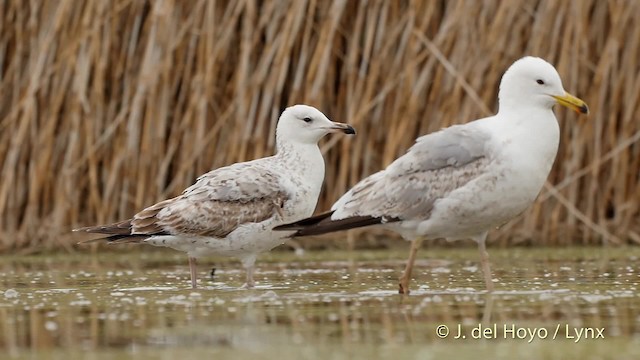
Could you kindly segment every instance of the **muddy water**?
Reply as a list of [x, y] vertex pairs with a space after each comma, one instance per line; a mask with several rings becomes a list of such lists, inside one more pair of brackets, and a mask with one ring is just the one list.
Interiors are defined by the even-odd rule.
[[[640, 248], [490, 249], [497, 292], [486, 295], [475, 249], [424, 249], [417, 264], [411, 297], [396, 294], [397, 280], [404, 263], [405, 251], [308, 252], [301, 256], [285, 252], [273, 252], [259, 259], [256, 275], [257, 289], [241, 289], [244, 277], [238, 263], [224, 259], [205, 259], [199, 267], [201, 289], [190, 290], [186, 258], [177, 253], [134, 248], [129, 252], [0, 258], [0, 358], [107, 359], [135, 358], [186, 359], [195, 358], [316, 359], [391, 358], [402, 359], [483, 358], [536, 359], [549, 357], [631, 359], [640, 359]], [[209, 275], [213, 266], [217, 269], [213, 278]]]

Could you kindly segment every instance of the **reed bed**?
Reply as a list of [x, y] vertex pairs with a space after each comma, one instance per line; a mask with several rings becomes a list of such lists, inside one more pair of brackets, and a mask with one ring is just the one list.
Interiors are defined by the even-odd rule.
[[[565, 244], [640, 243], [640, 120], [640, 29], [636, 21], [640, 11], [640, 1], [350, 1], [342, 0], [248, 1], [0, 1], [0, 250], [68, 246], [73, 241], [63, 235], [76, 226], [107, 222], [130, 217], [138, 209], [178, 193], [202, 173], [216, 167], [273, 153], [276, 119], [285, 106], [304, 102], [320, 108], [333, 120], [352, 123], [360, 132], [356, 138], [335, 137], [323, 142], [328, 167], [325, 187], [318, 209], [323, 210], [359, 179], [380, 169], [407, 150], [416, 136], [495, 112], [500, 75], [516, 59], [524, 55], [541, 56], [557, 66], [567, 90], [589, 102], [593, 113], [586, 119], [557, 108], [562, 134], [560, 152], [548, 183], [532, 209], [489, 236], [498, 243]], [[356, 236], [372, 236], [376, 233], [360, 232]]]

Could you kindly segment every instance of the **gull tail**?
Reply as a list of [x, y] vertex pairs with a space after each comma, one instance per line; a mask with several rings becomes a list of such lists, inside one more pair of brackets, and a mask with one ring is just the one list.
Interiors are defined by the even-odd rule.
[[106, 241], [111, 244], [119, 243], [139, 243], [153, 234], [131, 234], [132, 228], [131, 219], [124, 221], [108, 225], [103, 225], [73, 229], [73, 232], [83, 232], [101, 234], [109, 235], [108, 236], [87, 240], [81, 241], [77, 244], [84, 244], [102, 241]]
[[399, 220], [395, 219], [391, 220], [380, 217], [364, 216], [359, 216], [336, 220], [332, 220], [331, 216], [335, 211], [330, 211], [292, 223], [278, 226], [272, 229], [278, 231], [288, 231], [295, 230], [296, 232], [290, 236], [295, 237], [313, 235], [319, 235], [334, 232], [357, 228], [385, 223]]

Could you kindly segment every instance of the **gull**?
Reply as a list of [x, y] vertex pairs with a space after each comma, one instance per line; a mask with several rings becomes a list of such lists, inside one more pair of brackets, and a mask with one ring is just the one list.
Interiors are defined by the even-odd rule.
[[317, 203], [325, 173], [325, 163], [317, 142], [328, 133], [341, 132], [348, 134], [356, 134], [354, 128], [347, 124], [332, 122], [319, 110], [307, 105], [296, 105], [286, 109], [280, 116], [276, 129], [276, 154], [272, 156], [219, 168], [201, 176], [179, 196], [160, 202], [141, 211], [128, 220], [108, 225], [80, 228], [73, 231], [107, 234], [105, 238], [92, 240], [105, 240], [111, 243], [142, 243], [171, 248], [188, 254], [192, 288], [197, 288], [196, 259], [204, 256], [217, 255], [238, 258], [246, 270], [246, 287], [254, 287], [254, 265], [257, 255], [283, 243], [291, 232], [273, 232], [272, 227], [311, 216]]
[[471, 239], [477, 242], [487, 291], [493, 291], [493, 284], [485, 241], [489, 230], [500, 226], [525, 211], [537, 197], [555, 160], [559, 144], [559, 125], [552, 109], [555, 104], [563, 105], [581, 113], [589, 113], [586, 103], [563, 90], [560, 76], [552, 65], [540, 58], [525, 57], [512, 64], [502, 77], [499, 92], [499, 110], [497, 114], [461, 125], [455, 125], [418, 138], [410, 149], [384, 169], [360, 181], [334, 204], [329, 212], [279, 227], [274, 230], [297, 230], [292, 236], [314, 235], [361, 227], [377, 226], [392, 230], [413, 243], [405, 270], [399, 281], [399, 293], [408, 294], [411, 274], [417, 251], [423, 240], [443, 238], [448, 240]]

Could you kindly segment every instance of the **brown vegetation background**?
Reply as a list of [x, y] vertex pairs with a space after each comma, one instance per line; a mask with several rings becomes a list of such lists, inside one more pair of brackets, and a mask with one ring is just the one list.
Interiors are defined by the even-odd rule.
[[640, 1], [493, 1], [349, 1], [343, 0], [241, 1], [137, 1], [35, 1], [0, 0], [0, 250], [67, 246], [78, 239], [66, 236], [71, 228], [128, 218], [138, 209], [179, 193], [201, 173], [224, 165], [273, 153], [274, 129], [280, 111], [289, 104], [306, 103], [317, 107], [334, 120], [351, 123], [359, 130], [357, 138], [334, 137], [323, 143], [328, 170], [319, 210], [324, 210], [357, 180], [382, 168], [407, 149], [418, 135], [494, 113], [500, 75], [513, 61], [525, 55], [541, 56], [557, 66], [567, 90], [587, 101], [593, 112], [585, 119], [563, 109], [556, 110], [562, 129], [560, 152], [548, 184], [532, 209], [489, 236], [501, 244], [640, 243], [640, 26]]

